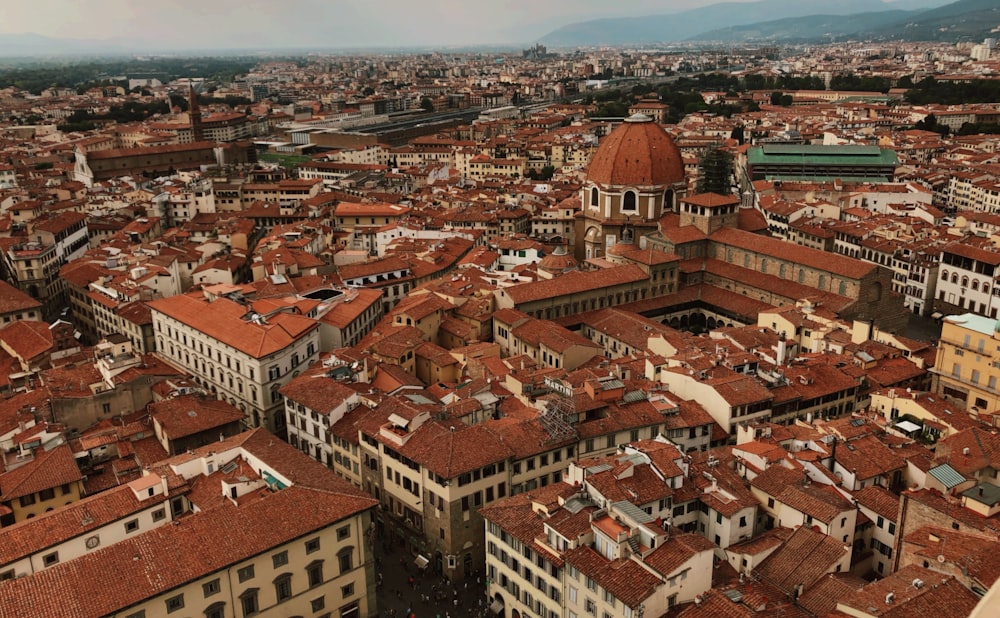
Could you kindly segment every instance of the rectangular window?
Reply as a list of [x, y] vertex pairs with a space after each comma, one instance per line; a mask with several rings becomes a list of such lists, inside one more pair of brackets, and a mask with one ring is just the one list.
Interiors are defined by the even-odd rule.
[[165, 519], [165, 509], [161, 508], [156, 510], [152, 512], [152, 520], [155, 522]]
[[320, 585], [323, 581], [323, 561], [315, 561], [306, 567], [308, 579], [308, 584], [310, 588]]
[[343, 551], [338, 555], [338, 559], [340, 571], [341, 574], [345, 574], [353, 568], [352, 552], [348, 549]]
[[166, 609], [167, 613], [171, 613], [179, 610], [184, 608], [184, 601], [183, 594], [167, 598], [166, 601]]
[[53, 552], [43, 556], [43, 563], [46, 567], [54, 565], [59, 562], [58, 552]]
[[311, 600], [311, 611], [315, 612], [323, 610], [325, 607], [325, 597], [322, 596], [315, 599]]
[[239, 569], [238, 572], [238, 579], [241, 583], [253, 578], [255, 577], [254, 569], [254, 565], [251, 564]]
[[342, 593], [342, 598], [348, 598], [354, 594], [354, 585], [355, 584], [351, 583], [341, 587]]
[[138, 531], [139, 527], [138, 519], [134, 519], [125, 523], [125, 531], [127, 535], [133, 532]]
[[320, 546], [320, 542], [318, 538], [309, 540], [305, 544], [305, 549], [307, 554], [315, 552], [319, 550]]
[[287, 550], [274, 554], [272, 557], [273, 568], [278, 568], [287, 564], [288, 564], [288, 554]]
[[347, 539], [350, 535], [350, 527], [351, 526], [347, 525], [337, 529], [337, 540], [339, 541]]
[[203, 584], [203, 588], [204, 596], [207, 598], [220, 592], [221, 590], [220, 579], [217, 578], [215, 579]]

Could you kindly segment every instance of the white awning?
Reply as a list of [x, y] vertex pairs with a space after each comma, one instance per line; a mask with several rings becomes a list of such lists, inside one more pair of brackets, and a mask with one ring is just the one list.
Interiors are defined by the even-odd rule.
[[422, 569], [426, 567], [429, 563], [429, 559], [422, 555], [418, 555], [415, 560], [415, 563], [417, 567]]
[[935, 312], [931, 314], [932, 319], [940, 319], [944, 317], [942, 313], [938, 312]]
[[905, 420], [899, 422], [895, 424], [895, 428], [896, 427], [905, 433], [909, 433], [920, 430], [921, 426], [914, 423], [910, 421]]
[[499, 614], [503, 611], [504, 607], [503, 603], [498, 599], [494, 599], [489, 608], [490, 612], [494, 614]]

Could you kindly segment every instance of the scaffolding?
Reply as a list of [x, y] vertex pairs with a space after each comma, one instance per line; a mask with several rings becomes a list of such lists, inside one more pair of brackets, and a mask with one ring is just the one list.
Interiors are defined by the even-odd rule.
[[543, 428], [547, 431], [552, 441], [556, 442], [575, 437], [576, 433], [575, 429], [565, 418], [570, 415], [575, 415], [575, 405], [572, 397], [560, 396], [552, 400], [539, 417]]

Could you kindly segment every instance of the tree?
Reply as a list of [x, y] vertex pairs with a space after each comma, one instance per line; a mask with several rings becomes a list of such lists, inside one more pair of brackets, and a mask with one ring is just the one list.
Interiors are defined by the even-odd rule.
[[551, 180], [555, 172], [555, 167], [551, 165], [543, 166], [538, 175], [538, 180]]
[[420, 101], [420, 105], [421, 109], [427, 112], [434, 112], [434, 107], [433, 103], [429, 97], [423, 96]]
[[776, 91], [771, 93], [770, 101], [771, 105], [782, 106], [791, 106], [793, 99], [791, 95], [786, 95], [779, 91]]
[[730, 138], [737, 140], [739, 145], [743, 145], [745, 142], [744, 128], [743, 125], [736, 125], [731, 132]]
[[719, 148], [714, 148], [707, 151], [702, 157], [699, 163], [699, 180], [697, 186], [697, 193], [703, 193], [710, 192], [728, 196], [731, 192], [733, 171], [733, 158], [731, 154]]

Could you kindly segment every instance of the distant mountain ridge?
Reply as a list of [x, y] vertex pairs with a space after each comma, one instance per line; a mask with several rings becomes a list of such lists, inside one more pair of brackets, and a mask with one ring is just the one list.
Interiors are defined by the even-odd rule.
[[827, 14], [796, 17], [724, 28], [701, 33], [687, 40], [693, 41], [720, 42], [768, 42], [789, 44], [836, 40], [848, 37], [864, 30], [883, 27], [894, 26], [906, 19], [919, 14], [919, 11], [901, 11], [894, 10], [846, 15], [831, 15]]
[[816, 15], [767, 21], [713, 30], [693, 36], [688, 40], [709, 41], [792, 43], [819, 42], [852, 39], [857, 40], [980, 40], [990, 35], [992, 29], [1000, 25], [1000, 5], [994, 0], [960, 0], [930, 10], [906, 11], [893, 10], [845, 15]]
[[635, 45], [683, 41], [702, 38], [702, 34], [729, 28], [757, 24], [768, 21], [807, 17], [820, 13], [832, 16], [846, 16], [865, 13], [914, 10], [939, 6], [947, 0], [898, 0], [892, 3], [868, 0], [844, 0], [834, 3], [806, 0], [761, 0], [757, 2], [729, 2], [709, 5], [675, 13], [637, 17], [599, 19], [569, 24], [551, 32], [541, 38], [541, 42], [551, 46], [575, 47], [601, 45]]

